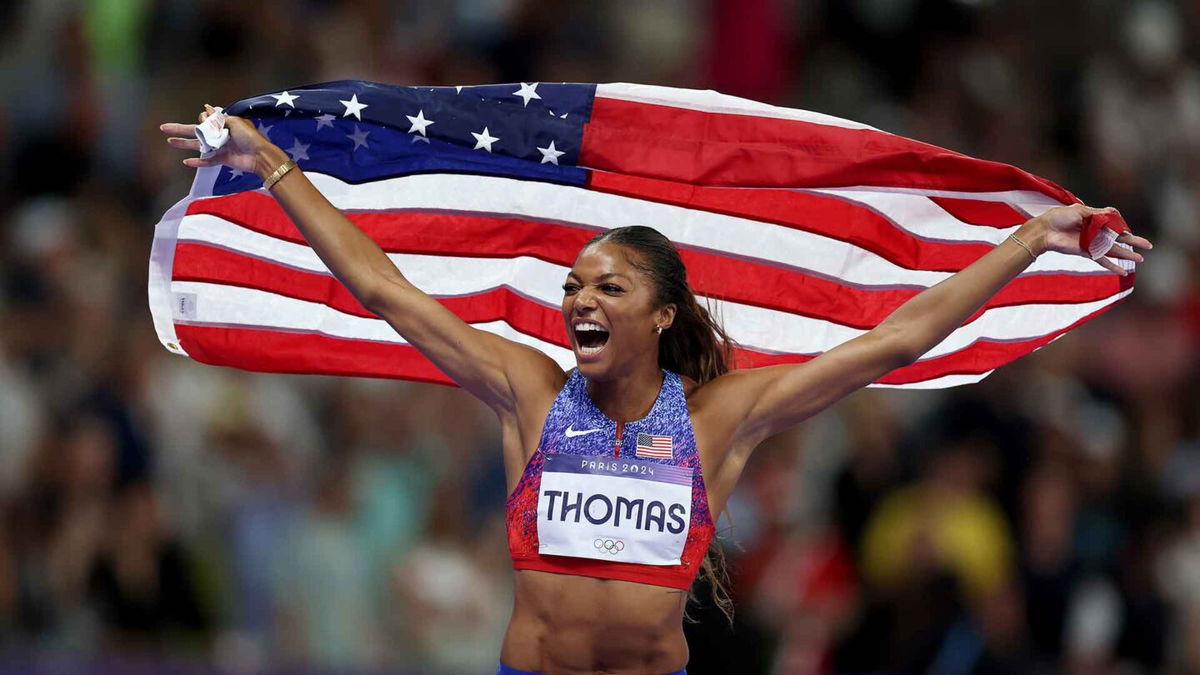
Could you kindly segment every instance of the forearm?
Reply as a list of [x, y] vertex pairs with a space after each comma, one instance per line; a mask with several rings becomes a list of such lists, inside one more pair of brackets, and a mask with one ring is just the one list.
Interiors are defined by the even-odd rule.
[[[309, 244], [337, 279], [342, 282], [360, 302], [369, 307], [376, 298], [380, 282], [384, 280], [404, 280], [395, 266], [379, 246], [351, 222], [324, 197], [298, 168], [288, 172], [271, 189], [272, 194], [303, 235]], [[266, 144], [256, 152], [255, 171], [262, 179], [268, 176], [289, 159], [285, 152], [272, 144]]]
[[[976, 312], [982, 306], [1033, 262], [1030, 252], [1011, 239], [1006, 240], [966, 268], [914, 297], [888, 316], [876, 330], [895, 337], [907, 363], [915, 360], [938, 344]], [[1027, 244], [1035, 256], [1045, 249], [1046, 225], [1041, 221], [1033, 218], [1016, 231], [1017, 237]]]

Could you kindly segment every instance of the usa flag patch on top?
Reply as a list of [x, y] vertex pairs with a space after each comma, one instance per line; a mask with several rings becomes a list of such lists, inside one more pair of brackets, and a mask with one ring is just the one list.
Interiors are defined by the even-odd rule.
[[668, 435], [655, 435], [639, 433], [637, 437], [637, 441], [635, 453], [636, 457], [643, 458], [671, 459], [673, 455], [673, 444], [672, 437]]

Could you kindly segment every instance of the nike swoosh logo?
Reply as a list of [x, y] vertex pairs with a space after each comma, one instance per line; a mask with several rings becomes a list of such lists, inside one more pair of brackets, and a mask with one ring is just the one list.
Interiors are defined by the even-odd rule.
[[603, 430], [598, 428], [596, 429], [580, 430], [578, 431], [574, 430], [570, 425], [565, 433], [568, 438], [572, 438], [597, 432], [601, 431]]

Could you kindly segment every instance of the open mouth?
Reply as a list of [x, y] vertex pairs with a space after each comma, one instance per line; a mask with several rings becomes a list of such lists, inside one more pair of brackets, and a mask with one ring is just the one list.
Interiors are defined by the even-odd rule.
[[573, 326], [577, 345], [581, 354], [587, 355], [596, 354], [603, 350], [610, 336], [609, 332], [598, 324], [591, 322], [581, 322]]

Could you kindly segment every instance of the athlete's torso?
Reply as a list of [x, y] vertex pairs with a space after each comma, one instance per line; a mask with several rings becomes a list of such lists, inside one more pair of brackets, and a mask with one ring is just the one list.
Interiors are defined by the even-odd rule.
[[[517, 569], [515, 610], [504, 643], [501, 659], [515, 667], [542, 672], [589, 673], [667, 673], [681, 668], [687, 662], [687, 650], [682, 631], [682, 616], [687, 596], [680, 576], [672, 589], [661, 577], [653, 584], [531, 569]], [[707, 547], [706, 529], [710, 532], [712, 519], [704, 489], [704, 473], [687, 410], [685, 387], [678, 376], [666, 372], [660, 393], [650, 413], [638, 421], [622, 425], [622, 449], [613, 456], [617, 425], [597, 410], [586, 395], [584, 378], [572, 371], [546, 415], [536, 448], [524, 461], [522, 475], [511, 495], [509, 506], [528, 519], [531, 512], [536, 520], [536, 489], [546, 459], [551, 453], [595, 461], [672, 466], [694, 469], [692, 513], [688, 517], [688, 536], [693, 547]], [[671, 459], [637, 456], [637, 433], [670, 437]], [[587, 571], [604, 570], [603, 561], [580, 558]], [[511, 540], [519, 556], [525, 543], [537, 544], [537, 538]], [[687, 560], [689, 573], [699, 556], [680, 555], [680, 571]], [[607, 510], [601, 502], [595, 502], [591, 514], [598, 519]], [[663, 453], [664, 439], [659, 438], [657, 452]], [[646, 445], [654, 445], [653, 439], [642, 438]], [[587, 439], [587, 443], [567, 443]], [[561, 513], [562, 502], [555, 503]]]
[[611, 421], [590, 401], [583, 376], [573, 370], [546, 417], [537, 451], [530, 458], [506, 505], [509, 548], [516, 568], [652, 584], [687, 590], [705, 555], [714, 530], [700, 458], [680, 376], [664, 371], [661, 389], [650, 411], [640, 419], [624, 423]]

